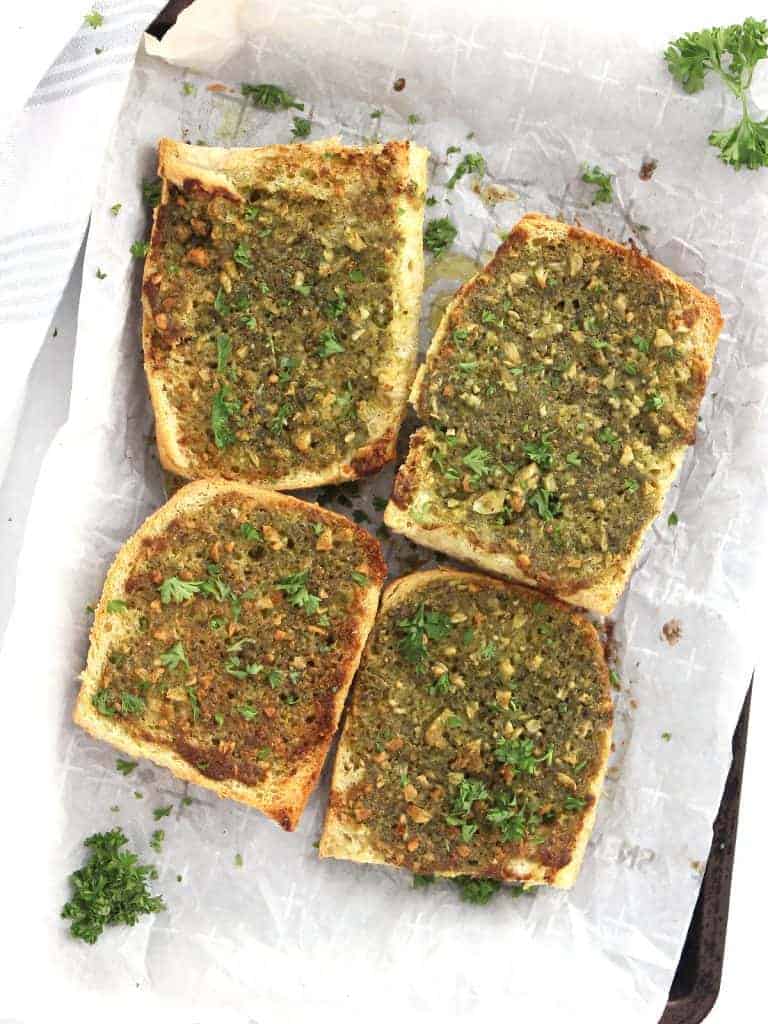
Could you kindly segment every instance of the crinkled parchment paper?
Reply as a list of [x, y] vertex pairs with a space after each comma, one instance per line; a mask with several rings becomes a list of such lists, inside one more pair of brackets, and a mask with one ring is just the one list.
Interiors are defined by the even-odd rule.
[[[4, 910], [15, 926], [4, 992], [19, 1019], [28, 1020], [43, 1003], [115, 1020], [164, 1008], [166, 1019], [208, 1019], [214, 1005], [239, 1021], [421, 1019], [584, 1021], [655, 1022], [663, 1008], [696, 897], [730, 756], [730, 740], [751, 671], [767, 525], [768, 225], [765, 173], [735, 172], [719, 163], [705, 136], [732, 116], [714, 86], [694, 98], [677, 91], [658, 56], [666, 37], [647, 47], [630, 38], [588, 39], [572, 28], [526, 17], [479, 17], [465, 4], [456, 15], [424, 3], [407, 14], [391, 5], [280, 3], [267, 15], [260, 4], [206, 3], [193, 8], [161, 44], [139, 54], [96, 195], [85, 269], [70, 418], [44, 464], [19, 570], [16, 605], [2, 657], [5, 776], [8, 798]], [[346, 141], [408, 136], [432, 149], [429, 216], [451, 215], [461, 228], [454, 251], [478, 260], [525, 211], [543, 210], [637, 244], [697, 285], [717, 293], [726, 321], [695, 442], [614, 618], [621, 689], [616, 692], [616, 748], [581, 877], [571, 893], [545, 891], [515, 899], [502, 893], [485, 909], [462, 904], [450, 884], [414, 891], [403, 873], [316, 858], [327, 778], [294, 835], [284, 834], [257, 813], [181, 783], [145, 762], [127, 779], [115, 772], [115, 752], [69, 724], [87, 642], [88, 614], [115, 550], [165, 495], [139, 352], [139, 264], [128, 248], [148, 230], [138, 183], [154, 173], [156, 137], [164, 134], [223, 146], [289, 142], [292, 112], [265, 113], [239, 96], [240, 81], [280, 83], [305, 101], [314, 139], [339, 131]], [[131, 928], [109, 929], [95, 948], [72, 940], [57, 913], [67, 895], [66, 876], [82, 862], [84, 836], [120, 823], [142, 855], [157, 861], [168, 910]], [[504, 187], [504, 198], [492, 206], [464, 178], [447, 200], [444, 185], [458, 157], [445, 157], [450, 144], [486, 156], [486, 183]], [[371, 500], [389, 493], [392, 472], [336, 492], [331, 504], [376, 530], [381, 520]], [[616, 202], [595, 207], [578, 171], [585, 159], [616, 173]], [[384, 543], [393, 573], [431, 562], [429, 553], [393, 537]], [[153, 807], [173, 803], [161, 857], [149, 851]], [[423, 344], [433, 301], [458, 283], [438, 277], [424, 296]], [[637, 175], [646, 156], [659, 162], [650, 182]]]

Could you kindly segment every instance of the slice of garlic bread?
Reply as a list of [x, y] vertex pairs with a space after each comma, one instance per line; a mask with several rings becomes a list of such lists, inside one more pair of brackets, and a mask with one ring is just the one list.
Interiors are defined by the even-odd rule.
[[145, 366], [155, 414], [158, 449], [164, 468], [187, 479], [214, 477], [242, 479], [281, 491], [344, 481], [374, 473], [395, 456], [396, 439], [416, 364], [419, 307], [423, 278], [422, 228], [428, 151], [405, 140], [356, 149], [334, 139], [253, 149], [199, 147], [164, 139], [159, 142], [160, 201], [155, 214], [143, 285], [143, 338]]
[[425, 426], [413, 435], [409, 455], [399, 472], [384, 522], [418, 542], [602, 613], [610, 613], [625, 585], [647, 528], [658, 513], [688, 445], [694, 441], [698, 413], [722, 323], [717, 302], [637, 251], [539, 214], [529, 214], [520, 221], [485, 268], [458, 291], [438, 328], [410, 396]]
[[386, 570], [379, 546], [369, 534], [341, 516], [295, 498], [240, 483], [212, 480], [189, 484], [148, 519], [120, 551], [108, 573], [91, 632], [91, 644], [74, 717], [88, 732], [129, 754], [148, 758], [177, 776], [259, 809], [287, 830], [293, 830], [317, 781], [374, 616]]
[[569, 606], [528, 589], [473, 573], [432, 570], [400, 578], [385, 591], [380, 611], [365, 650], [335, 760], [331, 798], [320, 846], [321, 856], [402, 867], [416, 873], [488, 877], [530, 885], [545, 884], [567, 889], [575, 882], [593, 824], [611, 744], [612, 711], [608, 670], [595, 628]]

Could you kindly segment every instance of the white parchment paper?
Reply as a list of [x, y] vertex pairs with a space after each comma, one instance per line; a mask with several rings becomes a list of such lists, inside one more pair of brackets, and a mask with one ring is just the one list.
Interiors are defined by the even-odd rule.
[[[351, 1021], [519, 1018], [525, 1020], [654, 1024], [664, 1006], [700, 883], [730, 756], [730, 741], [752, 668], [768, 530], [768, 358], [768, 202], [764, 172], [739, 174], [719, 163], [705, 136], [733, 116], [715, 87], [693, 98], [677, 91], [658, 57], [667, 37], [647, 45], [630, 38], [599, 39], [544, 19], [421, 6], [283, 3], [267, 11], [260, 3], [199, 1], [167, 37], [139, 54], [95, 199], [83, 286], [70, 419], [47, 457], [32, 512], [17, 581], [17, 601], [0, 661], [8, 803], [4, 907], [14, 925], [2, 997], [20, 1020], [33, 1020], [50, 1001], [85, 1018], [125, 1019], [162, 1010], [166, 1019], [210, 1019], [213, 1008], [237, 1021]], [[289, 142], [292, 112], [264, 113], [239, 96], [241, 81], [280, 83], [305, 101], [314, 139], [339, 132], [346, 141], [408, 136], [432, 149], [430, 216], [450, 215], [461, 228], [455, 251], [479, 259], [526, 210], [562, 215], [623, 241], [632, 236], [656, 258], [719, 298], [726, 321], [694, 445], [614, 618], [621, 690], [616, 692], [616, 748], [583, 870], [572, 892], [541, 891], [515, 900], [502, 894], [484, 909], [463, 905], [449, 884], [415, 892], [404, 873], [317, 859], [315, 848], [328, 786], [325, 779], [294, 835], [284, 834], [257, 813], [183, 784], [146, 761], [127, 779], [115, 772], [115, 752], [72, 727], [70, 715], [87, 646], [87, 603], [97, 597], [112, 554], [164, 496], [140, 354], [139, 267], [128, 247], [148, 231], [139, 182], [154, 173], [156, 140], [161, 134], [224, 146]], [[84, 836], [120, 823], [143, 856], [157, 862], [168, 911], [128, 928], [109, 929], [95, 948], [72, 940], [57, 913], [67, 897], [66, 875], [82, 863]], [[465, 179], [446, 196], [444, 185], [460, 155], [445, 157], [450, 144], [485, 155], [489, 182], [510, 190], [505, 200], [489, 207]], [[371, 499], [388, 496], [392, 472], [334, 491], [333, 506], [376, 531], [381, 519]], [[616, 174], [616, 200], [598, 208], [578, 175], [582, 161], [596, 162]], [[399, 538], [384, 539], [392, 570], [430, 563], [430, 555]], [[152, 854], [153, 808], [172, 802], [163, 855]], [[422, 343], [427, 343], [430, 304], [457, 281], [439, 280], [425, 293]], [[680, 639], [672, 646], [661, 634], [670, 620], [679, 622]], [[650, 182], [637, 176], [645, 157], [659, 161]], [[213, 82], [235, 86], [230, 92], [208, 90]]]

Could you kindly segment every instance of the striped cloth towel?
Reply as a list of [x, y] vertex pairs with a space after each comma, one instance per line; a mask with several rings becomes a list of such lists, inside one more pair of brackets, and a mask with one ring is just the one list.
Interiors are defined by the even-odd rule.
[[[162, 0], [97, 0], [89, 10], [89, 0], [59, 0], [43, 18], [39, 4], [17, 5], [0, 44], [0, 120], [0, 348], [2, 355], [0, 382], [0, 482], [5, 472], [25, 394], [26, 383], [76, 259], [87, 225], [92, 197], [111, 129], [120, 106], [141, 34], [164, 5]], [[59, 53], [45, 73], [53, 54]]]

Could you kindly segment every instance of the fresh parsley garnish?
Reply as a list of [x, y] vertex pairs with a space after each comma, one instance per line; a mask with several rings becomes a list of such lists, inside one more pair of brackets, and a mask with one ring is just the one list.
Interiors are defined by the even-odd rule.
[[335, 354], [344, 352], [344, 348], [339, 342], [332, 328], [327, 328], [320, 333], [319, 340], [319, 345], [317, 349], [317, 354], [320, 358], [325, 359]]
[[104, 17], [100, 12], [94, 9], [89, 13], [84, 16], [84, 22], [94, 30], [100, 27], [104, 22]]
[[359, 587], [363, 588], [367, 587], [370, 583], [369, 577], [362, 573], [355, 571], [351, 571], [350, 575], [354, 583]]
[[149, 243], [144, 241], [136, 241], [131, 244], [130, 249], [131, 255], [135, 258], [141, 259], [145, 258], [149, 250]]
[[246, 269], [251, 269], [252, 263], [250, 251], [245, 244], [241, 242], [234, 248], [232, 256], [235, 262]]
[[229, 387], [223, 386], [214, 395], [211, 412], [211, 426], [216, 446], [221, 449], [231, 446], [235, 441], [235, 436], [230, 424], [230, 418], [240, 410], [240, 401], [233, 397]]
[[547, 435], [543, 434], [540, 442], [527, 442], [523, 444], [523, 451], [530, 461], [536, 463], [540, 468], [545, 469], [551, 468], [553, 451]]
[[281, 433], [286, 427], [293, 413], [293, 407], [288, 402], [280, 405], [277, 412], [270, 423], [270, 432], [276, 435]]
[[109, 275], [102, 271], [100, 267], [97, 267], [95, 274], [96, 278], [100, 280], [104, 279]]
[[497, 761], [510, 767], [516, 772], [523, 774], [535, 775], [537, 771], [537, 765], [545, 761], [551, 764], [554, 749], [550, 746], [544, 754], [538, 757], [534, 754], [534, 742], [530, 739], [523, 738], [519, 739], [504, 738], [498, 742], [494, 755]]
[[287, 599], [292, 606], [302, 609], [309, 615], [313, 615], [317, 613], [320, 603], [320, 599], [309, 592], [307, 585], [309, 581], [309, 569], [284, 577], [277, 582], [276, 588], [284, 593]]
[[229, 335], [225, 333], [221, 333], [216, 337], [217, 353], [217, 371], [221, 373], [225, 371], [232, 352], [232, 344]]
[[128, 715], [143, 715], [146, 709], [146, 703], [144, 699], [127, 691], [121, 691], [120, 697], [121, 705], [121, 713]]
[[542, 520], [549, 522], [562, 513], [562, 503], [554, 493], [543, 488], [537, 488], [529, 493], [527, 500], [528, 505], [533, 509]]
[[143, 200], [152, 208], [156, 207], [160, 203], [162, 184], [161, 179], [158, 178], [154, 179], [142, 179], [142, 185], [141, 187]]
[[434, 255], [439, 256], [452, 245], [458, 234], [458, 230], [449, 218], [445, 217], [431, 220], [427, 224], [424, 235], [424, 247]]
[[87, 863], [69, 877], [73, 897], [64, 905], [61, 914], [63, 918], [71, 920], [70, 931], [73, 936], [91, 944], [95, 943], [107, 925], [118, 924], [135, 925], [141, 915], [166, 909], [162, 897], [151, 895], [147, 883], [158, 876], [153, 866], [139, 864], [137, 855], [122, 849], [129, 841], [120, 827], [108, 832], [93, 834], [83, 842], [90, 853]]
[[413, 888], [416, 889], [426, 887], [434, 883], [435, 879], [434, 875], [422, 874], [413, 874]]
[[173, 805], [167, 805], [153, 809], [153, 817], [156, 821], [161, 819], [161, 818], [169, 816], [173, 808]]
[[451, 813], [446, 819], [450, 825], [461, 825], [461, 820], [469, 815], [475, 802], [489, 799], [490, 795], [482, 780], [463, 778], [459, 784], [451, 809]]
[[428, 611], [423, 601], [417, 607], [413, 615], [409, 618], [400, 620], [397, 625], [400, 632], [404, 634], [398, 645], [400, 651], [405, 659], [412, 664], [420, 665], [427, 655], [427, 640], [439, 641], [447, 636], [452, 627], [449, 617], [440, 611]]
[[458, 888], [462, 901], [478, 905], [486, 905], [498, 891], [502, 885], [499, 881], [485, 878], [476, 878], [469, 876], [459, 876], [450, 880]]
[[246, 704], [240, 706], [236, 709], [241, 716], [247, 721], [250, 721], [257, 717], [259, 713], [259, 709], [251, 705]]
[[198, 593], [202, 585], [202, 581], [190, 581], [182, 580], [175, 576], [165, 579], [159, 587], [162, 604], [177, 603], [181, 603], [190, 599]]
[[466, 455], [462, 459], [462, 463], [467, 466], [476, 479], [480, 480], [489, 474], [493, 467], [493, 463], [491, 454], [480, 446], [474, 448]]
[[174, 669], [183, 664], [187, 668], [189, 668], [189, 664], [185, 650], [182, 642], [178, 641], [168, 650], [160, 654], [158, 659], [163, 666], [170, 669]]
[[586, 801], [582, 798], [573, 796], [569, 794], [565, 796], [564, 804], [565, 810], [571, 812], [581, 810], [585, 805]]
[[286, 90], [279, 86], [267, 83], [257, 84], [241, 83], [241, 92], [243, 96], [250, 97], [254, 105], [263, 109], [273, 111], [280, 109], [292, 109], [304, 110], [304, 104], [297, 101], [295, 97]]
[[310, 119], [296, 116], [293, 119], [293, 125], [291, 129], [291, 133], [294, 138], [307, 138], [310, 134], [312, 125]]
[[448, 181], [446, 187], [450, 189], [454, 188], [459, 179], [467, 174], [472, 173], [483, 175], [485, 171], [485, 161], [481, 154], [477, 152], [464, 155], [451, 176]]
[[123, 203], [117, 202], [110, 207], [110, 211], [113, 216], [117, 216], [121, 209]]
[[125, 776], [130, 775], [138, 765], [138, 762], [128, 760], [120, 758], [116, 759], [116, 770]]
[[597, 433], [597, 439], [601, 442], [607, 444], [613, 448], [619, 440], [618, 435], [609, 427], [602, 427]]
[[670, 527], [674, 527], [678, 524], [679, 520], [678, 515], [674, 512], [669, 514], [667, 522]]
[[149, 845], [155, 852], [160, 853], [162, 852], [162, 844], [165, 838], [165, 832], [161, 829], [153, 830]]
[[585, 163], [582, 167], [581, 181], [598, 186], [593, 198], [593, 205], [611, 202], [613, 198], [612, 175], [605, 171], [597, 165], [590, 166]]
[[127, 603], [122, 600], [115, 599], [108, 601], [106, 609], [109, 614], [121, 613], [127, 609]]
[[91, 698], [91, 702], [98, 712], [107, 717], [114, 717], [116, 713], [114, 704], [115, 694], [108, 688], [100, 688], [93, 693]]
[[335, 288], [335, 298], [328, 303], [327, 308], [328, 316], [333, 319], [340, 319], [346, 311], [347, 308], [346, 295], [342, 288]]
[[749, 113], [749, 91], [756, 65], [768, 55], [768, 22], [748, 17], [743, 23], [688, 33], [670, 43], [664, 54], [669, 71], [688, 93], [693, 93], [702, 90], [707, 73], [712, 72], [721, 78], [725, 85], [741, 104], [741, 120], [729, 129], [711, 132], [708, 141], [719, 150], [720, 159], [737, 170], [742, 168], [755, 169], [768, 166], [768, 119], [754, 120]]

